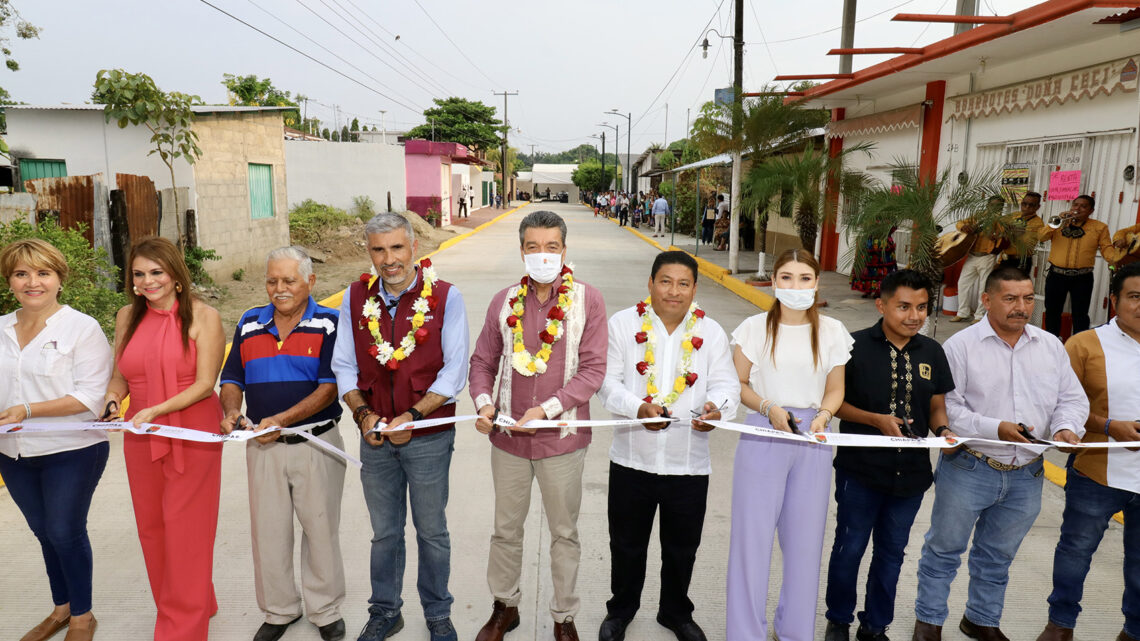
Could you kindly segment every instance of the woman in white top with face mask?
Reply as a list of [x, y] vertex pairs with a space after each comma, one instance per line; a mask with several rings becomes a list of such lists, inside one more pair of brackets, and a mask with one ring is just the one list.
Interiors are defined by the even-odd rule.
[[[735, 457], [727, 596], [727, 641], [749, 641], [769, 638], [766, 613], [771, 550], [777, 531], [783, 559], [781, 594], [773, 625], [780, 641], [809, 641], [813, 640], [822, 548], [831, 479], [832, 451], [826, 445], [741, 435]], [[823, 432], [844, 399], [844, 367], [854, 341], [839, 320], [819, 315], [816, 303], [820, 267], [809, 252], [790, 249], [779, 256], [774, 265], [774, 290], [777, 300], [771, 311], [748, 318], [733, 333], [734, 361], [741, 383], [741, 401], [750, 411], [746, 423], [788, 431]]]

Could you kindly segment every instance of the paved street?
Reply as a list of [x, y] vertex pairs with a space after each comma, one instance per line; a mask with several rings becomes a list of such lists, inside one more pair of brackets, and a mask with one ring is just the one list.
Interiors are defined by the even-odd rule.
[[[95, 608], [101, 640], [149, 639], [154, 612], [135, 529], [118, 435], [113, 435], [111, 460], [94, 499], [90, 527], [95, 556]], [[492, 606], [484, 578], [493, 507], [487, 440], [468, 425], [460, 425], [451, 472], [452, 490], [448, 513], [452, 537], [453, 619], [462, 639], [472, 639]], [[227, 445], [224, 457], [224, 489], [214, 571], [220, 609], [211, 626], [212, 638], [238, 641], [251, 638], [262, 620], [254, 599], [244, 456], [241, 445]], [[611, 223], [595, 218], [583, 206], [552, 205], [569, 220], [568, 256], [581, 280], [601, 288], [610, 314], [644, 297], [649, 267], [656, 250]], [[467, 300], [472, 340], [479, 330], [491, 295], [524, 273], [518, 251], [517, 222], [531, 205], [433, 257], [439, 276], [458, 285]], [[704, 534], [691, 593], [697, 604], [696, 618], [712, 640], [724, 639], [725, 575], [730, 524], [731, 463], [737, 436], [717, 431], [712, 437], [714, 465]], [[1063, 504], [1062, 490], [1046, 482], [1042, 512], [1013, 566], [1002, 628], [1014, 641], [1033, 640], [1045, 622], [1053, 555]], [[0, 573], [0, 639], [15, 639], [44, 617], [51, 604], [38, 546], [6, 492], [0, 489], [0, 539], [7, 551], [4, 571]], [[609, 577], [606, 507], [608, 433], [598, 428], [587, 458], [581, 519], [582, 563], [578, 581], [584, 607], [576, 621], [582, 639], [594, 639], [603, 616]], [[1078, 640], [1098, 641], [1114, 638], [1121, 626], [1121, 526], [1112, 523], [1088, 579]], [[346, 480], [341, 531], [349, 589], [344, 611], [351, 639], [367, 619], [369, 526], [358, 475], [350, 471]], [[521, 627], [507, 636], [510, 641], [551, 638], [548, 535], [536, 495], [528, 519]], [[909, 639], [913, 618], [917, 555], [929, 521], [930, 493], [914, 527], [900, 586], [892, 639]], [[697, 295], [704, 308], [729, 331], [758, 309], [718, 286], [705, 282]], [[643, 609], [627, 633], [630, 640], [666, 640], [674, 637], [654, 621], [659, 550], [652, 549]], [[395, 640], [422, 640], [428, 638], [415, 590], [416, 562], [414, 531], [409, 523], [404, 615], [407, 625]], [[952, 592], [946, 640], [966, 639], [955, 629], [966, 599], [965, 567]], [[829, 307], [828, 313], [850, 321], [849, 329], [858, 329], [871, 317], [866, 306], [853, 304]], [[285, 639], [319, 639], [309, 622], [294, 624]], [[824, 607], [820, 593], [817, 639], [822, 639]], [[467, 392], [460, 398], [459, 413], [473, 412]], [[346, 436], [354, 433], [347, 415], [340, 426]], [[780, 585], [778, 558], [772, 585]], [[596, 416], [607, 415], [595, 401]], [[357, 451], [357, 441], [350, 439], [349, 451]], [[828, 531], [824, 561], [832, 538]]]

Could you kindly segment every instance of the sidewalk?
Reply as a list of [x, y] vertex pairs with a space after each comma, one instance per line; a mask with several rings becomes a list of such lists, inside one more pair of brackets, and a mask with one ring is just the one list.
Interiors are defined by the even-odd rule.
[[515, 202], [505, 204], [502, 208], [498, 208], [491, 206], [478, 208], [471, 211], [469, 215], [461, 218], [452, 216], [452, 226], [464, 227], [473, 229], [486, 222], [507, 211], [523, 201], [513, 201]]
[[[100, 620], [100, 639], [137, 641], [150, 638], [154, 611], [137, 538], [122, 457], [121, 435], [112, 435], [112, 455], [91, 507], [90, 528], [95, 557], [95, 614]], [[493, 513], [488, 440], [466, 424], [458, 426], [448, 513], [452, 541], [451, 590], [456, 600], [451, 614], [461, 640], [470, 641], [490, 613], [491, 599], [484, 581]], [[245, 458], [240, 445], [226, 444], [223, 459], [223, 492], [213, 574], [221, 610], [211, 621], [212, 640], [248, 641], [263, 620], [254, 598]], [[581, 280], [601, 289], [610, 315], [645, 296], [649, 267], [657, 250], [579, 205], [542, 204], [567, 218], [568, 256]], [[456, 284], [465, 297], [472, 340], [479, 333], [490, 297], [524, 273], [518, 254], [517, 221], [540, 206], [533, 204], [432, 257], [440, 277]], [[724, 641], [725, 578], [731, 517], [731, 474], [737, 434], [714, 430], [711, 440], [713, 466], [705, 527], [690, 594], [697, 605], [695, 617], [712, 641]], [[581, 639], [595, 639], [610, 595], [607, 508], [609, 432], [599, 427], [587, 455], [580, 523], [582, 554], [578, 585], [582, 603], [576, 622]], [[1013, 564], [1002, 627], [1014, 640], [1034, 639], [1045, 623], [1053, 556], [1063, 505], [1063, 490], [1045, 483], [1041, 514]], [[6, 545], [5, 570], [0, 576], [0, 639], [16, 639], [48, 613], [51, 602], [38, 545], [7, 493], [0, 489], [0, 540]], [[521, 613], [522, 625], [506, 641], [547, 641], [551, 638], [549, 556], [550, 537], [536, 486], [526, 527]], [[341, 527], [348, 592], [342, 611], [352, 640], [367, 619], [369, 523], [357, 472], [351, 468], [346, 476]], [[1077, 640], [1098, 641], [1114, 638], [1120, 628], [1122, 527], [1112, 522], [1089, 575]], [[900, 583], [892, 639], [908, 639], [912, 625], [917, 562], [934, 495], [929, 492], [913, 528]], [[653, 621], [659, 588], [660, 548], [653, 534], [642, 609], [628, 631], [630, 641], [671, 641], [674, 635]], [[710, 316], [729, 332], [758, 309], [702, 277], [697, 297]], [[393, 641], [424, 641], [427, 633], [415, 588], [417, 549], [409, 518], [403, 613], [407, 626]], [[841, 296], [843, 276], [825, 276], [825, 288], [833, 306], [827, 310], [853, 330], [869, 324], [873, 301]], [[952, 589], [945, 640], [965, 640], [956, 627], [966, 600], [967, 577], [964, 567]], [[284, 640], [317, 640], [316, 628], [304, 620], [289, 628]], [[780, 583], [779, 549], [773, 552], [773, 577], [768, 612], [774, 611]], [[339, 426], [351, 454], [359, 450], [351, 419], [346, 415]], [[822, 590], [817, 606], [817, 641], [822, 638], [824, 628]], [[834, 508], [831, 504], [823, 565], [833, 537]], [[474, 412], [466, 390], [456, 408], [461, 415]], [[609, 415], [594, 401], [590, 411], [599, 418]]]

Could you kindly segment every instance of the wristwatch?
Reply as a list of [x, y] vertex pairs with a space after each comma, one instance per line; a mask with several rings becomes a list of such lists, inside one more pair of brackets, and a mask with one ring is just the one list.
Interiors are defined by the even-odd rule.
[[418, 421], [423, 420], [424, 416], [419, 410], [414, 407], [411, 407], [405, 412], [412, 416], [412, 421]]
[[937, 427], [932, 431], [936, 437], [940, 437], [944, 431], [949, 431], [949, 427], [945, 425]]

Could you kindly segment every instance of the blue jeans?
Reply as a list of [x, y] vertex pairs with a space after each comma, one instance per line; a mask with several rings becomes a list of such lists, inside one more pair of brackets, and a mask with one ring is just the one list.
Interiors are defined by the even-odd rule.
[[960, 451], [950, 455], [942, 454], [935, 475], [936, 489], [929, 530], [926, 535], [918, 570], [918, 591], [915, 606], [916, 619], [930, 624], [942, 625], [948, 616], [947, 598], [973, 530], [974, 535], [968, 563], [970, 578], [965, 616], [979, 626], [999, 626], [1002, 611], [1009, 567], [1024, 537], [1028, 533], [1040, 510], [1044, 463], [1038, 460], [1017, 470], [998, 471], [966, 452]]
[[93, 565], [91, 548], [87, 530], [87, 518], [93, 494], [104, 470], [109, 454], [109, 443], [102, 442], [84, 448], [46, 455], [13, 459], [0, 454], [0, 471], [14, 500], [41, 546], [54, 605], [70, 604], [71, 615], [81, 615], [91, 610]]
[[897, 583], [911, 527], [923, 500], [923, 493], [910, 497], [897, 497], [870, 489], [842, 469], [836, 469], [835, 476], [837, 513], [835, 537], [829, 563], [826, 593], [827, 619], [835, 623], [850, 624], [854, 619], [853, 613], [857, 600], [857, 580], [861, 562], [870, 539], [874, 537], [873, 555], [867, 579], [863, 611], [859, 612], [859, 622], [876, 632], [883, 629], [893, 621]]
[[1055, 553], [1053, 571], [1053, 590], [1049, 598], [1049, 619], [1061, 628], [1075, 628], [1079, 613], [1085, 579], [1090, 568], [1091, 559], [1101, 541], [1109, 521], [1116, 512], [1123, 510], [1125, 515], [1123, 568], [1125, 584], [1122, 607], [1125, 618], [1124, 630], [1131, 638], [1140, 638], [1140, 494], [1099, 484], [1069, 467], [1065, 489], [1066, 499], [1059, 539]]
[[371, 547], [371, 594], [369, 612], [374, 615], [393, 617], [400, 612], [403, 602], [401, 597], [406, 558], [404, 534], [409, 499], [416, 532], [418, 555], [418, 573], [417, 586], [425, 617], [429, 622], [449, 618], [453, 598], [448, 589], [450, 569], [450, 543], [445, 511], [448, 499], [450, 461], [454, 447], [455, 429], [442, 432], [424, 436], [414, 436], [406, 444], [395, 446], [386, 440], [380, 447], [374, 447], [361, 440], [360, 457], [362, 462], [361, 481], [373, 531]]

